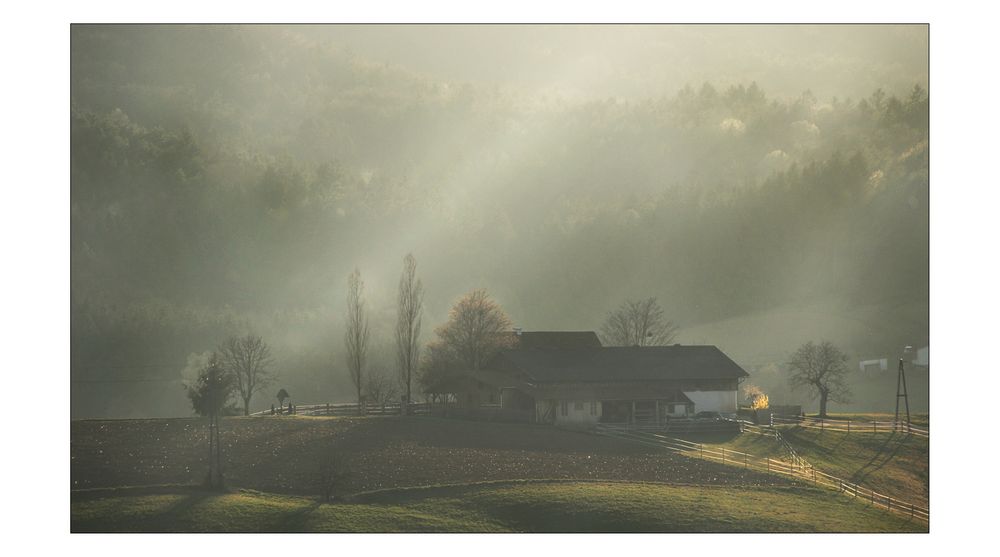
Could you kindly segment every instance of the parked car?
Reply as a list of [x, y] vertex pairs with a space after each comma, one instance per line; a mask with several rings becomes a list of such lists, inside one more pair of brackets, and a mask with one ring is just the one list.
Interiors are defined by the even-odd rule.
[[694, 420], [701, 421], [725, 421], [726, 419], [721, 413], [713, 411], [703, 411], [697, 412], [694, 416]]

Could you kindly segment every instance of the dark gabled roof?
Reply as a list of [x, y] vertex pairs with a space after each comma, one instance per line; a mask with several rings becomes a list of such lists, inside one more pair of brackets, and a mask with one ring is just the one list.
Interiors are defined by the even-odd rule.
[[647, 381], [671, 379], [734, 379], [749, 376], [747, 372], [714, 346], [689, 346], [676, 345], [652, 347], [608, 347], [574, 350], [546, 349], [515, 349], [503, 350], [489, 367], [512, 367], [522, 373], [526, 379], [536, 383], [563, 382], [630, 381]]
[[468, 372], [470, 377], [492, 387], [499, 388], [515, 387], [528, 392], [534, 388], [530, 385], [508, 374], [497, 371], [486, 369]]
[[524, 331], [519, 333], [511, 332], [502, 333], [508, 339], [510, 348], [535, 349], [557, 349], [572, 350], [600, 348], [602, 346], [595, 332], [591, 331]]

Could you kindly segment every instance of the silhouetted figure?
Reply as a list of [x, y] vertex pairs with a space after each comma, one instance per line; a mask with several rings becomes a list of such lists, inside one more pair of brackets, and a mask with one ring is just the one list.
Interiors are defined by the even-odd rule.
[[275, 413], [275, 407], [272, 403], [271, 405], [271, 415], [274, 415]]

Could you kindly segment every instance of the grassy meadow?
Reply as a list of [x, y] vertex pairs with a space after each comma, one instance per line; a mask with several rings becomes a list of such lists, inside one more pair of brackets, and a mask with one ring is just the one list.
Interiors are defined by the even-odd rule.
[[[918, 436], [891, 432], [871, 433], [863, 430], [850, 433], [793, 426], [780, 427], [781, 434], [800, 456], [821, 471], [892, 497], [926, 507], [929, 500], [929, 439]], [[752, 434], [727, 434], [695, 437], [688, 436], [689, 440], [743, 452], [762, 458], [783, 459], [788, 457], [787, 450], [773, 436]]]
[[[204, 423], [194, 419], [148, 420], [97, 420], [73, 422], [71, 447], [72, 527], [73, 532], [490, 532], [498, 531], [635, 532], [819, 532], [926, 531], [928, 526], [872, 509], [861, 502], [784, 477], [679, 455], [628, 441], [538, 426], [423, 418], [337, 418], [267, 417], [226, 419], [223, 423], [224, 467], [230, 492], [220, 494], [197, 489], [206, 469]], [[868, 468], [864, 484], [919, 503], [909, 490], [926, 490], [926, 439], [923, 452], [910, 440], [789, 428], [784, 434], [800, 453], [819, 467], [847, 478]], [[691, 438], [764, 457], [785, 458], [784, 448], [772, 437], [747, 433]], [[325, 455], [335, 455], [339, 474], [329, 503], [321, 502], [320, 463]]]
[[627, 482], [566, 482], [507, 482], [382, 491], [364, 494], [346, 501], [322, 503], [313, 498], [242, 490], [221, 494], [178, 488], [157, 493], [125, 492], [73, 497], [71, 529], [75, 532], [579, 532], [923, 532], [927, 527], [862, 505], [832, 492], [803, 486], [769, 487], [688, 486]]

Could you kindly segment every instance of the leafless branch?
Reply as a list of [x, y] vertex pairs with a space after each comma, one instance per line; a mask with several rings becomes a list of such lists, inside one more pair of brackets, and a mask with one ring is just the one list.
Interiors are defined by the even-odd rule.
[[347, 365], [351, 380], [356, 389], [358, 403], [362, 401], [362, 388], [364, 384], [364, 375], [370, 332], [367, 314], [364, 306], [363, 293], [364, 284], [361, 279], [359, 270], [355, 269], [348, 277], [347, 318], [347, 325], [345, 335], [345, 341], [347, 352]]
[[397, 303], [397, 324], [395, 334], [397, 363], [401, 381], [405, 389], [406, 402], [411, 401], [411, 390], [413, 374], [419, 364], [420, 350], [419, 337], [421, 328], [422, 316], [423, 291], [421, 281], [416, 278], [416, 261], [412, 254], [408, 254], [404, 260], [404, 270], [400, 279]]
[[675, 337], [678, 329], [673, 322], [665, 319], [664, 313], [654, 296], [646, 299], [636, 301], [628, 300], [617, 309], [610, 312], [601, 328], [602, 336], [605, 344], [613, 346], [660, 346], [670, 344]]
[[227, 339], [219, 349], [219, 354], [227, 369], [233, 376], [236, 384], [237, 390], [244, 404], [244, 415], [249, 415], [249, 407], [253, 395], [270, 385], [274, 377], [273, 366], [274, 362], [269, 346], [258, 336], [250, 334], [239, 337], [235, 336]]

